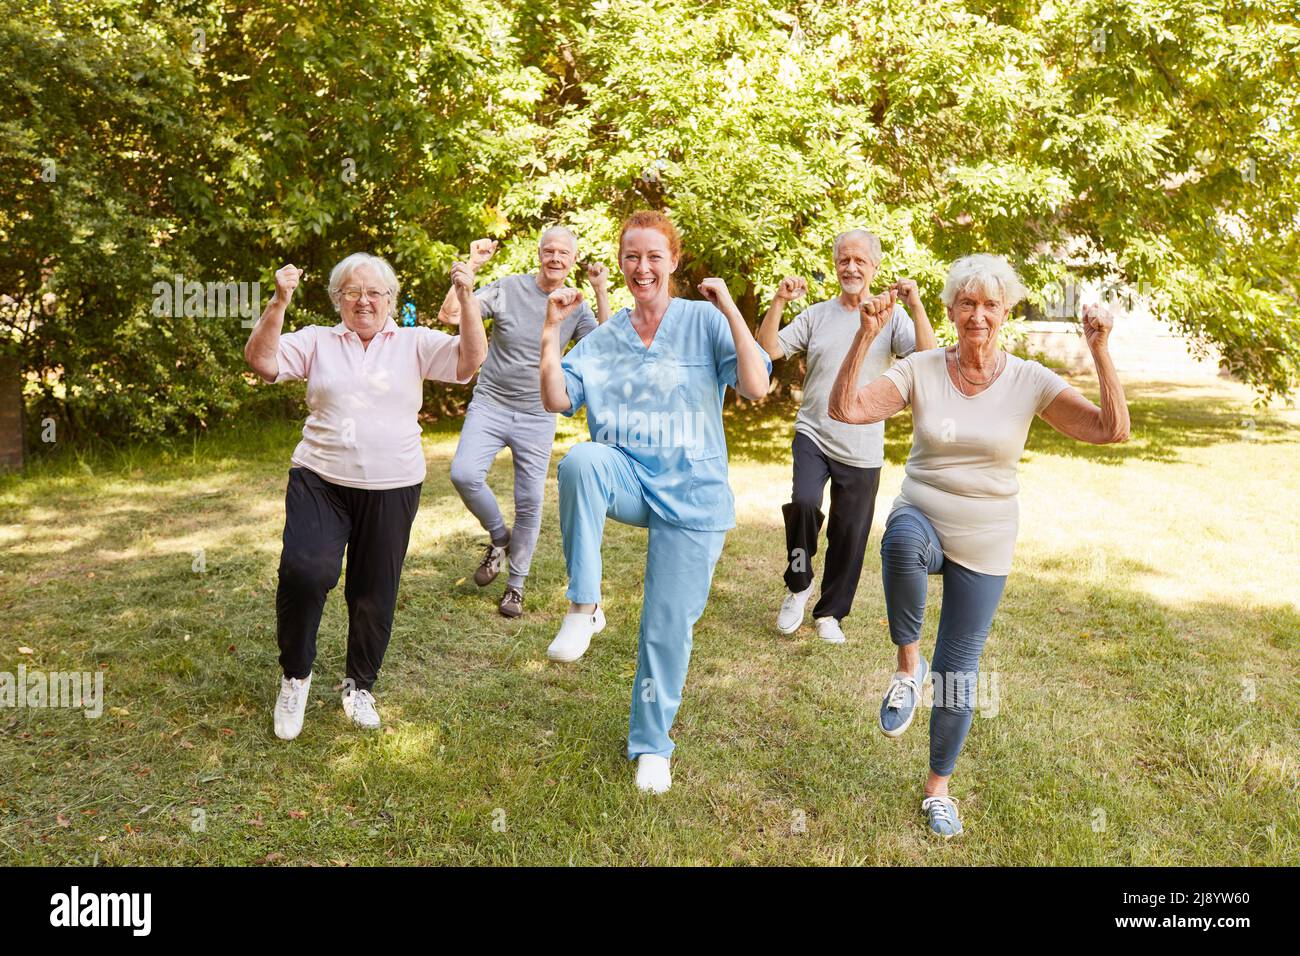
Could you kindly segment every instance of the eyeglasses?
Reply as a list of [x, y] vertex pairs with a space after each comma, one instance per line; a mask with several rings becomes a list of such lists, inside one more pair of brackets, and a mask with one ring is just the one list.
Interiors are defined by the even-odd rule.
[[[970, 299], [963, 298], [954, 303], [954, 308], [958, 313], [965, 314], [971, 314], [976, 310], [980, 303]], [[988, 307], [990, 311], [1001, 311], [1001, 305], [990, 302], [983, 303]]]
[[342, 290], [340, 294], [341, 298], [351, 303], [359, 301], [363, 296], [371, 300], [378, 300], [390, 296], [391, 292], [384, 290], [369, 289], [365, 290], [351, 288]]

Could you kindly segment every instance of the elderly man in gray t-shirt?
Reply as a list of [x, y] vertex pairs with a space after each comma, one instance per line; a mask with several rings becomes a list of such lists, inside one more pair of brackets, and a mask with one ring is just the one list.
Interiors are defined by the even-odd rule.
[[[574, 235], [563, 226], [546, 229], [539, 242], [538, 273], [508, 275], [475, 292], [483, 318], [492, 320], [488, 354], [480, 370], [449, 474], [460, 496], [491, 538], [473, 578], [481, 588], [496, 578], [508, 553], [509, 576], [498, 610], [507, 618], [522, 615], [524, 584], [540, 530], [543, 496], [556, 427], [556, 415], [546, 412], [540, 401], [539, 368], [541, 336], [549, 294], [566, 282], [578, 255]], [[486, 477], [498, 453], [509, 446], [514, 466], [514, 526], [508, 529]], [[565, 320], [560, 332], [561, 342], [576, 341], [598, 326], [597, 318], [585, 303]], [[601, 323], [609, 316], [606, 266], [592, 263], [587, 269]], [[472, 243], [469, 267], [475, 272], [495, 253], [496, 243], [482, 238]], [[459, 304], [452, 289], [439, 312], [440, 320], [453, 325], [459, 322]]]
[[[756, 338], [773, 360], [805, 352], [806, 364], [802, 403], [795, 422], [792, 500], [783, 506], [787, 543], [786, 593], [776, 624], [783, 633], [794, 633], [801, 624], [814, 581], [812, 562], [824, 516], [820, 507], [828, 480], [831, 485], [826, 557], [820, 597], [812, 612], [819, 637], [832, 644], [846, 640], [839, 622], [849, 613], [860, 577], [884, 455], [883, 425], [848, 425], [830, 419], [828, 412], [829, 395], [840, 366], [860, 325], [859, 310], [883, 257], [878, 237], [858, 228], [837, 236], [833, 250], [840, 295], [811, 306], [784, 328], [777, 330], [786, 304], [804, 297], [808, 288], [803, 278], [783, 278]], [[862, 366], [861, 385], [876, 379], [896, 357], [935, 347], [934, 336], [914, 282], [903, 278], [889, 287], [909, 306], [911, 317], [897, 305], [889, 322], [875, 340]]]

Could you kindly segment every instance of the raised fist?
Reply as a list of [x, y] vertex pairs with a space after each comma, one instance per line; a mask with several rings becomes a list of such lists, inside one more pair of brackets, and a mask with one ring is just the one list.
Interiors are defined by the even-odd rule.
[[598, 262], [590, 262], [586, 268], [586, 272], [588, 280], [594, 289], [601, 289], [607, 286], [609, 271], [606, 265]]
[[471, 265], [465, 263], [457, 262], [452, 264], [451, 273], [451, 280], [454, 287], [459, 291], [472, 291], [474, 287], [474, 271]]
[[807, 282], [802, 277], [785, 277], [780, 281], [775, 297], [785, 302], [795, 301], [804, 297], [808, 290]]
[[732, 304], [732, 300], [724, 280], [717, 277], [707, 277], [699, 284], [698, 289], [705, 298], [721, 310], [725, 304]]
[[475, 271], [489, 260], [496, 253], [498, 246], [497, 241], [487, 238], [481, 238], [471, 242], [469, 261], [470, 267]]
[[873, 338], [880, 333], [889, 320], [897, 299], [896, 293], [892, 290], [863, 300], [860, 306], [860, 320], [862, 330]]
[[897, 298], [906, 303], [909, 308], [918, 308], [921, 304], [918, 286], [914, 280], [903, 278], [893, 283], [887, 290], [896, 294]]
[[290, 300], [303, 275], [303, 270], [299, 269], [291, 264], [286, 264], [276, 272], [274, 277], [276, 290], [275, 297], [287, 304]]
[[1083, 310], [1082, 321], [1084, 335], [1089, 348], [1097, 348], [1106, 346], [1109, 335], [1113, 328], [1114, 321], [1111, 313], [1105, 306], [1098, 304], [1085, 306]]
[[548, 328], [558, 325], [571, 315], [583, 300], [582, 292], [572, 287], [560, 287], [548, 295], [547, 309], [545, 323]]

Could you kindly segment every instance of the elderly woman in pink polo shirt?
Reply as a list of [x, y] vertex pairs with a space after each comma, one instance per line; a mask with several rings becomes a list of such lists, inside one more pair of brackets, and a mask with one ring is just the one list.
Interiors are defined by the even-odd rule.
[[392, 318], [400, 289], [393, 269], [383, 258], [356, 252], [334, 266], [329, 278], [329, 295], [343, 321], [333, 327], [310, 325], [282, 335], [283, 316], [303, 273], [290, 263], [275, 273], [276, 294], [254, 328], [244, 351], [248, 363], [267, 383], [306, 379], [309, 413], [290, 467], [276, 609], [282, 683], [274, 714], [275, 734], [293, 740], [301, 730], [310, 688], [318, 628], [327, 592], [337, 583], [346, 549], [348, 564], [344, 593], [349, 613], [346, 676], [341, 687], [344, 714], [363, 729], [381, 725], [372, 691], [390, 636], [401, 570], [426, 471], [418, 419], [425, 379], [466, 383], [486, 356], [487, 342], [468, 267], [458, 262], [451, 272], [463, 313], [457, 337], [425, 327], [399, 327]]

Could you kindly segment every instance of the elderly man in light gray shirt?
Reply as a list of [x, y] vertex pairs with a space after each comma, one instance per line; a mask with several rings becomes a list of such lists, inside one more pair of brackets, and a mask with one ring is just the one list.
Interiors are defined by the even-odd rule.
[[[556, 428], [556, 415], [546, 412], [540, 401], [539, 368], [541, 335], [549, 295], [565, 283], [577, 259], [577, 242], [570, 230], [559, 226], [545, 230], [539, 242], [538, 273], [507, 275], [475, 292], [482, 316], [492, 321], [487, 357], [480, 370], [450, 470], [451, 482], [491, 539], [473, 578], [480, 588], [494, 581], [508, 555], [509, 565], [507, 585], [498, 606], [501, 615], [515, 618], [522, 614], [524, 585], [540, 529], [544, 489]], [[514, 472], [514, 525], [508, 529], [498, 503], [485, 479], [498, 453], [508, 446], [512, 453]], [[577, 341], [597, 327], [598, 319], [585, 303], [567, 319], [560, 331], [561, 342]], [[608, 318], [607, 267], [593, 262], [586, 271], [596, 297], [599, 323]], [[494, 255], [497, 243], [481, 238], [472, 243], [469, 265], [474, 273]], [[438, 319], [454, 326], [459, 320], [459, 303], [452, 289], [445, 299]]]
[[[805, 352], [806, 366], [802, 402], [796, 418], [793, 448], [793, 486], [791, 502], [783, 506], [787, 543], [786, 594], [776, 623], [780, 632], [793, 634], [801, 625], [814, 580], [812, 563], [824, 518], [821, 506], [827, 481], [831, 486], [826, 556], [820, 597], [812, 612], [819, 637], [831, 644], [845, 641], [840, 622], [850, 612], [861, 572], [884, 455], [883, 424], [863, 426], [835, 422], [827, 414], [830, 392], [840, 366], [860, 326], [859, 307], [870, 297], [870, 284], [883, 258], [879, 238], [864, 230], [853, 229], [838, 236], [832, 248], [840, 295], [809, 307], [784, 328], [777, 330], [786, 305], [805, 296], [808, 284], [800, 277], [783, 278], [756, 338], [773, 360]], [[914, 281], [901, 278], [889, 288], [909, 306], [910, 316], [898, 305], [862, 364], [862, 385], [871, 381], [889, 367], [893, 358], [936, 347], [933, 333]]]

